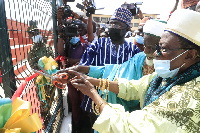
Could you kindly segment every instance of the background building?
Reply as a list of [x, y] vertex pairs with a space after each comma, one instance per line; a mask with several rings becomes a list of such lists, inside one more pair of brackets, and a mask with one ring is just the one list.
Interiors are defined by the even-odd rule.
[[[108, 20], [109, 22], [112, 15], [107, 15], [97, 14], [93, 14], [93, 20], [98, 24], [107, 24]], [[133, 32], [138, 29], [138, 26], [141, 20], [141, 19], [138, 18], [138, 16], [133, 16], [133, 18], [130, 25], [131, 25], [132, 29], [131, 27], [132, 32]], [[149, 14], [143, 13], [144, 17], [150, 17], [155, 19], [159, 19], [159, 14]]]
[[[133, 31], [137, 30], [139, 25], [141, 21], [141, 18], [140, 20], [138, 16], [133, 16], [133, 18], [131, 22], [131, 28], [132, 26], [131, 30]], [[154, 19], [159, 19], [159, 14], [151, 14], [143, 13], [143, 16], [146, 17], [150, 17]]]

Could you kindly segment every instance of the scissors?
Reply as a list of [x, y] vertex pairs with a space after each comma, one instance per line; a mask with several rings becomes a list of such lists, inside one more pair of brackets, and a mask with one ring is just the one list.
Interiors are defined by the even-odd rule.
[[[60, 82], [55, 79], [61, 77], [64, 79], [68, 79], [68, 75], [63, 73], [59, 74], [56, 76], [51, 76], [45, 69], [38, 65], [38, 66], [43, 72], [36, 70], [33, 69], [34, 72], [44, 75], [45, 77], [49, 77], [54, 85], [59, 88], [62, 89], [66, 88], [65, 87], [65, 85], [64, 85]], [[57, 86], [60, 85], [62, 86]]]

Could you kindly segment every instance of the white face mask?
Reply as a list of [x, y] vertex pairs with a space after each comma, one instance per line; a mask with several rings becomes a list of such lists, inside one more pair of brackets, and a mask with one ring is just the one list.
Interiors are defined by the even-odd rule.
[[155, 60], [155, 59], [153, 60], [154, 64], [154, 68], [158, 76], [162, 77], [163, 78], [172, 78], [176, 76], [180, 68], [185, 65], [185, 63], [178, 68], [174, 69], [175, 70], [170, 70], [170, 62], [174, 60], [182, 55], [188, 51], [187, 49], [186, 51], [185, 51], [177, 56], [171, 60]]

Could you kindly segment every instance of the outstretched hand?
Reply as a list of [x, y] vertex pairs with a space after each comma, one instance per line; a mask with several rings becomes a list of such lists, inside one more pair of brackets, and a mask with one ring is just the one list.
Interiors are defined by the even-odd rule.
[[[77, 66], [72, 66], [74, 67], [71, 67], [57, 71], [55, 74], [56, 75], [62, 73], [67, 73], [68, 77], [68, 81], [69, 80], [75, 77], [75, 75], [73, 74], [68, 73], [69, 70], [72, 70], [77, 71]], [[60, 80], [58, 79], [57, 79], [58, 81]]]
[[92, 84], [87, 80], [87, 76], [81, 73], [71, 70], [68, 71], [69, 74], [72, 74], [77, 75], [72, 79], [71, 80], [71, 84], [76, 88], [82, 92], [84, 94], [90, 97], [96, 92], [96, 90]]

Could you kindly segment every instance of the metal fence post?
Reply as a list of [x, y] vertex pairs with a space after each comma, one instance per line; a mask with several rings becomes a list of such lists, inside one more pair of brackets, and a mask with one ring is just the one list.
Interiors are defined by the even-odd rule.
[[57, 24], [57, 13], [56, 0], [52, 0], [52, 11], [53, 25], [53, 29], [54, 43], [55, 53], [55, 57], [59, 56], [58, 55], [57, 48], [57, 42], [58, 38], [57, 37], [57, 30], [56, 32]]
[[5, 4], [4, 0], [0, 0], [0, 14], [1, 18], [0, 25], [0, 54], [1, 54], [0, 58], [0, 62], [1, 72], [5, 97], [12, 97], [16, 89], [16, 86], [14, 72], [12, 60], [11, 50], [10, 45], [9, 36], [8, 32], [7, 21], [5, 9]]

